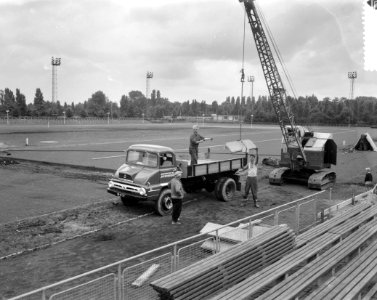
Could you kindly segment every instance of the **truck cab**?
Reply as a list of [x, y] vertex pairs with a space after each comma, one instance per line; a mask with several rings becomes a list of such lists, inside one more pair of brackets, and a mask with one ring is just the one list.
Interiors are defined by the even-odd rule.
[[[177, 170], [175, 153], [172, 148], [156, 145], [136, 144], [129, 147], [126, 152], [126, 162], [119, 167], [109, 182], [107, 191], [112, 194], [119, 196], [125, 205], [131, 204], [141, 200], [157, 200], [160, 195], [161, 189], [167, 188], [169, 181], [173, 178], [175, 170]], [[169, 206], [172, 204], [166, 204]]]

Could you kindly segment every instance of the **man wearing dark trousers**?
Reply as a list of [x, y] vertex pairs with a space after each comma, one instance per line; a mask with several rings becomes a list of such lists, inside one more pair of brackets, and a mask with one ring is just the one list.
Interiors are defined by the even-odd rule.
[[189, 151], [191, 158], [191, 165], [197, 164], [198, 162], [198, 147], [199, 143], [209, 140], [212, 140], [212, 138], [207, 138], [202, 136], [198, 133], [199, 127], [198, 125], [194, 125], [193, 128], [193, 133], [190, 137]]
[[[249, 157], [249, 161], [247, 165], [243, 168], [240, 170], [243, 171], [247, 170], [247, 175], [245, 188], [245, 192], [243, 196], [244, 200], [248, 199], [248, 196], [251, 190], [251, 192], [254, 202], [254, 207], [259, 208], [258, 199], [257, 193], [258, 193], [257, 173], [258, 169], [258, 154], [254, 155], [255, 154], [251, 154]], [[246, 204], [244, 203], [241, 205], [243, 206]]]
[[172, 216], [172, 224], [180, 224], [179, 219], [182, 209], [182, 203], [184, 195], [184, 192], [183, 187], [181, 181], [182, 171], [178, 170], [174, 172], [174, 176], [169, 183], [168, 187], [170, 188], [171, 192], [171, 197], [173, 205]]

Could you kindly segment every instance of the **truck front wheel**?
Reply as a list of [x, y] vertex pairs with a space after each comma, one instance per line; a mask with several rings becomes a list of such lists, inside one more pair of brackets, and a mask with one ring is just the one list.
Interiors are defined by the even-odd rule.
[[227, 202], [232, 200], [236, 190], [236, 185], [235, 181], [231, 178], [225, 177], [221, 177], [216, 183], [215, 190], [215, 194], [218, 200], [224, 201]]
[[166, 189], [162, 191], [158, 199], [155, 204], [155, 209], [158, 214], [162, 216], [166, 215], [171, 214], [173, 206], [172, 200], [171, 197], [171, 193], [170, 189]]

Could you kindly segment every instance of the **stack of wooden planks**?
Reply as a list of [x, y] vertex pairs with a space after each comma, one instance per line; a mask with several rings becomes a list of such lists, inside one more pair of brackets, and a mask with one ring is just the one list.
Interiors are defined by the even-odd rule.
[[202, 299], [236, 284], [266, 266], [275, 262], [295, 248], [295, 234], [287, 225], [280, 225], [271, 228], [263, 234], [235, 246], [227, 250], [214, 255], [168, 275], [155, 281], [150, 284], [159, 294], [160, 298], [169, 300], [176, 299]]

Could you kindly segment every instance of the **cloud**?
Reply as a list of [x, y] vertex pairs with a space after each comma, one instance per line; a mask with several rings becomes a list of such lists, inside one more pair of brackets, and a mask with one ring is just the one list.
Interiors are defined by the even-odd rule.
[[[192, 99], [224, 101], [226, 97], [240, 94], [240, 70], [242, 66], [242, 48], [244, 17], [243, 7], [238, 1], [218, 0], [201, 1], [197, 0], [146, 0], [142, 1], [132, 0], [54, 0], [20, 0], [8, 1], [0, 0], [0, 8], [2, 12], [0, 39], [3, 45], [0, 60], [2, 88], [20, 89], [26, 96], [28, 102], [32, 102], [36, 88], [41, 88], [46, 100], [51, 98], [51, 56], [61, 57], [62, 65], [58, 68], [59, 100], [82, 102], [90, 97], [96, 90], [102, 90], [113, 101], [119, 101], [122, 95], [132, 90], [145, 91], [147, 70], [155, 73], [150, 88], [160, 90], [163, 96], [173, 101], [182, 101]], [[289, 1], [283, 5], [277, 0], [259, 2], [299, 94], [317, 93], [321, 96], [348, 95], [347, 71], [358, 70], [364, 91], [375, 94], [375, 75], [362, 72], [362, 38], [361, 5], [351, 0]], [[245, 58], [246, 75], [255, 75], [254, 95], [268, 94], [249, 24], [246, 23]], [[249, 84], [245, 83], [244, 94], [249, 93]]]

